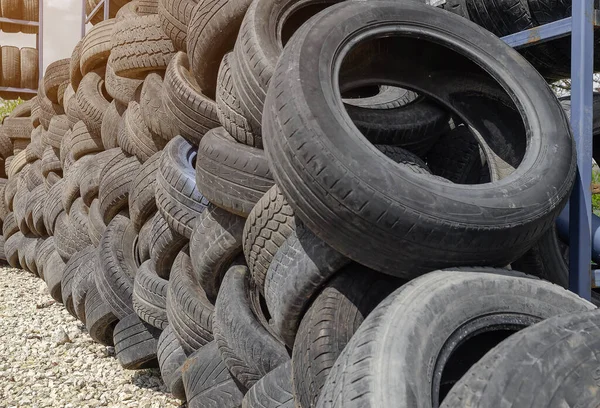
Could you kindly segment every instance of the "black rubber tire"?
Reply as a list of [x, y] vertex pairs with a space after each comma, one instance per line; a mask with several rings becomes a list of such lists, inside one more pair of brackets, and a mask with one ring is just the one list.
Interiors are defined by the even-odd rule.
[[84, 40], [80, 40], [73, 49], [70, 60], [70, 82], [73, 90], [76, 91], [83, 77], [80, 66], [81, 48]]
[[111, 19], [100, 22], [90, 29], [82, 40], [79, 57], [80, 71], [84, 78], [90, 72], [96, 69], [101, 68], [105, 65], [111, 52], [111, 37], [115, 24], [115, 20]]
[[[447, 408], [456, 406], [483, 407], [498, 406], [499, 401], [517, 406], [551, 406], [556, 404], [557, 398], [563, 401], [573, 401], [580, 406], [593, 406], [596, 402], [596, 397], [599, 387], [595, 378], [597, 370], [594, 350], [598, 348], [599, 316], [596, 311], [554, 317], [522, 330], [494, 348], [472, 367], [467, 373], [452, 389], [441, 406]], [[511, 385], [516, 383], [521, 385], [513, 390]], [[525, 391], [535, 389], [534, 393]]]
[[185, 251], [181, 251], [174, 263], [169, 282], [166, 301], [166, 311], [169, 324], [182, 347], [186, 353], [190, 354], [206, 345], [213, 340], [213, 316], [214, 306], [206, 297], [202, 288], [198, 283], [193, 275], [190, 257]]
[[69, 139], [62, 139], [69, 142], [69, 146], [64, 146], [76, 161], [86, 155], [100, 152], [104, 150], [104, 148], [99, 132], [96, 137], [91, 133], [83, 121], [79, 121], [73, 128]]
[[182, 378], [182, 366], [185, 362], [187, 357], [177, 339], [170, 326], [166, 326], [159, 338], [157, 346], [157, 353], [158, 361], [162, 378], [168, 390], [176, 397], [185, 400], [185, 393]]
[[20, 268], [21, 266], [19, 262], [19, 256], [18, 252], [20, 243], [24, 235], [19, 231], [17, 231], [9, 237], [5, 238], [5, 242], [4, 247], [6, 259], [10, 266], [14, 268]]
[[261, 379], [246, 393], [242, 402], [242, 408], [293, 408], [295, 407], [292, 383], [292, 363], [288, 362], [276, 368]]
[[374, 272], [358, 264], [351, 264], [330, 280], [314, 300], [301, 321], [292, 351], [293, 388], [298, 407], [306, 408], [315, 406], [331, 368], [346, 345], [367, 316], [376, 306], [403, 283], [398, 279]]
[[210, 202], [228, 211], [241, 216], [247, 217], [253, 207], [266, 192], [274, 184], [268, 162], [263, 151], [259, 149], [239, 143], [226, 132], [224, 128], [220, 127], [210, 131], [205, 135], [200, 143], [196, 160], [196, 177], [197, 187]]
[[152, 133], [168, 141], [178, 135], [178, 129], [170, 125], [170, 121], [163, 103], [164, 93], [163, 78], [159, 75], [153, 72], [145, 78], [140, 95], [140, 105], [145, 124]]
[[31, 205], [33, 205], [32, 216], [31, 222], [30, 229], [34, 231], [40, 236], [46, 236], [47, 232], [45, 226], [43, 215], [45, 204], [47, 200], [48, 194], [48, 190], [46, 185], [40, 185], [31, 193], [30, 197]]
[[[67, 262], [78, 250], [83, 248], [78, 248], [79, 243], [75, 241], [74, 228], [72, 227], [69, 215], [63, 211], [57, 218], [54, 230], [55, 244], [56, 249], [64, 262]], [[91, 242], [87, 242], [83, 247], [87, 246]]]
[[44, 269], [46, 265], [51, 254], [55, 251], [54, 242], [54, 237], [47, 237], [40, 242], [36, 248], [35, 254], [36, 258], [36, 263], [38, 267], [38, 275], [41, 279], [45, 280], [44, 275]]
[[[44, 279], [47, 285], [51, 297], [60, 303], [62, 303], [61, 282], [65, 264], [61, 257], [57, 251], [53, 251], [48, 258], [46, 263], [44, 266]], [[6, 241], [5, 250], [9, 256], [6, 245], [10, 242]]]
[[47, 230], [49, 234], [53, 234], [55, 225], [58, 218], [60, 214], [64, 209], [63, 208], [61, 197], [63, 187], [65, 183], [64, 179], [62, 179], [57, 182], [49, 189], [48, 194], [48, 198], [45, 205], [44, 210], [44, 222]]
[[454, 183], [463, 184], [478, 184], [489, 180], [489, 173], [486, 168], [485, 159], [480, 148], [477, 140], [472, 134], [467, 127], [461, 125], [442, 136], [429, 152], [427, 156], [427, 165], [433, 174], [446, 179]]
[[210, 204], [199, 218], [190, 239], [190, 246], [191, 262], [196, 279], [208, 298], [212, 303], [216, 300], [223, 278], [236, 257], [242, 252], [242, 238], [245, 219]]
[[59, 157], [60, 151], [52, 146], [48, 145], [44, 150], [42, 158], [42, 176], [47, 177], [50, 172], [56, 172], [54, 173], [62, 172], [61, 162]]
[[169, 227], [166, 221], [158, 212], [152, 220], [150, 248], [150, 255], [156, 271], [159, 276], [167, 280], [171, 272], [171, 268], [179, 252], [188, 242], [186, 238], [172, 231]]
[[89, 210], [88, 234], [93, 245], [97, 247], [106, 228], [106, 225], [103, 220], [99, 208], [99, 203], [98, 199], [94, 199], [91, 204]]
[[186, 52], [187, 28], [188, 22], [193, 9], [198, 1], [194, 0], [159, 0], [158, 5], [158, 14], [160, 18], [161, 26], [166, 35], [170, 38], [176, 50]]
[[[256, 137], [253, 141], [255, 146], [262, 148], [261, 121], [267, 90], [283, 47], [294, 31], [311, 17], [327, 7], [339, 2], [339, 0], [297, 2], [293, 0], [275, 2], [264, 0], [252, 2], [241, 25], [239, 37], [235, 47], [231, 73], [239, 105]], [[346, 109], [355, 124], [372, 143], [399, 145], [417, 153], [424, 153], [447, 127], [448, 117], [447, 113], [435, 104], [421, 97], [411, 103], [387, 109], [371, 109], [366, 106], [355, 106], [350, 103], [345, 104]], [[284, 25], [286, 32], [279, 33]]]
[[160, 331], [144, 322], [134, 313], [120, 320], [114, 328], [113, 337], [116, 357], [122, 367], [126, 369], [135, 369], [158, 368], [157, 351], [157, 343], [160, 335]]
[[96, 154], [93, 159], [87, 161], [85, 165], [80, 168], [79, 187], [80, 195], [86, 205], [90, 206], [93, 201], [98, 197], [100, 183], [100, 179], [103, 168], [115, 157], [120, 153], [120, 149], [109, 149]]
[[129, 219], [121, 215], [117, 215], [107, 226], [100, 243], [99, 252], [101, 267], [95, 277], [96, 286], [101, 296], [107, 303], [116, 317], [120, 319], [134, 313], [132, 299], [134, 278], [137, 267], [135, 262], [134, 249], [136, 234]]
[[75, 96], [81, 117], [81, 119], [86, 125], [91, 135], [98, 139], [101, 135], [101, 131], [103, 115], [110, 105], [111, 98], [105, 90], [104, 79], [97, 72], [93, 71], [84, 76], [77, 91]]
[[[564, 313], [581, 312], [594, 309], [592, 304], [559, 287], [518, 272], [488, 268], [461, 268], [433, 272], [411, 281], [385, 299], [366, 319], [344, 349], [331, 371], [316, 407], [370, 407], [394, 404], [428, 407], [437, 407], [455, 382], [484, 354], [514, 332], [547, 318]], [[365, 386], [375, 392], [355, 394]], [[398, 364], [405, 368], [401, 371], [387, 370]]]
[[311, 300], [316, 296], [326, 282], [330, 278], [348, 264], [350, 260], [333, 249], [300, 223], [279, 249], [273, 259], [266, 274], [264, 290], [266, 305], [272, 317], [271, 326], [284, 343], [291, 348], [302, 317], [309, 305]]
[[236, 93], [231, 75], [231, 61], [233, 58], [233, 53], [227, 53], [223, 58], [218, 72], [216, 92], [217, 116], [221, 124], [232, 137], [241, 143], [252, 146], [262, 146], [262, 136], [254, 134], [248, 121], [245, 116]]
[[145, 261], [138, 269], [134, 280], [133, 299], [133, 309], [138, 316], [147, 323], [163, 331], [168, 325], [166, 309], [166, 299], [169, 282], [159, 277], [156, 273], [152, 265], [151, 261]]
[[184, 366], [183, 375], [183, 379], [188, 408], [202, 408], [206, 407], [217, 408], [238, 408], [241, 404], [245, 390], [237, 384], [219, 355], [217, 344], [213, 341], [202, 348], [189, 357]]
[[80, 198], [80, 193], [81, 189], [80, 187], [81, 179], [84, 174], [84, 171], [91, 163], [96, 161], [96, 157], [93, 155], [88, 155], [76, 161], [65, 170], [64, 177], [65, 182], [63, 187], [62, 198], [63, 209], [68, 212], [69, 212], [72, 205], [76, 199]]
[[177, 136], [168, 143], [161, 156], [159, 167], [156, 177], [156, 205], [160, 213], [173, 231], [189, 239], [197, 219], [209, 204], [205, 197], [199, 192], [195, 182], [194, 162], [196, 158], [196, 149], [183, 137]]
[[118, 103], [126, 107], [132, 101], [137, 100], [141, 86], [142, 86], [143, 80], [123, 77], [116, 75], [111, 64], [106, 65], [105, 84], [108, 94], [114, 98], [114, 102]]
[[10, 212], [11, 213], [8, 213], [3, 222], [2, 227], [3, 236], [5, 239], [5, 241], [17, 232], [19, 231], [19, 229], [14, 218], [14, 213]]
[[141, 111], [140, 106], [136, 101], [131, 101], [123, 117], [124, 124], [119, 131], [117, 139], [119, 145], [123, 151], [131, 155], [135, 155], [142, 164], [156, 153], [162, 150], [166, 146], [166, 141], [162, 138], [152, 134], [144, 122]]
[[82, 323], [86, 324], [85, 301], [89, 291], [92, 286], [95, 286], [94, 276], [97, 268], [100, 268], [99, 258], [97, 252], [96, 252], [88, 268], [79, 268], [72, 281], [72, 289], [73, 307], [77, 317]]
[[112, 34], [111, 53], [108, 63], [112, 65], [115, 74], [123, 77], [141, 79], [149, 72], [165, 70], [175, 51], [170, 39], [162, 31], [158, 15], [146, 15], [121, 20], [116, 24]]
[[[524, 253], [549, 227], [567, 199], [574, 173], [573, 146], [564, 112], [542, 78], [525, 64], [520, 56], [488, 32], [453, 14], [415, 3], [366, 3], [344, 2], [328, 9], [299, 30], [282, 55], [269, 94], [264, 114], [266, 153], [277, 183], [301, 220], [322, 239], [346, 256], [373, 269], [405, 278], [411, 278], [436, 268], [457, 264], [506, 265]], [[421, 21], [432, 33], [446, 26], [461, 40], [462, 51], [481, 62], [490, 76], [514, 89], [514, 102], [489, 77], [478, 77], [473, 71], [481, 72], [479, 66], [452, 70], [448, 61], [457, 58], [469, 65], [466, 60], [441, 45], [426, 50], [436, 51], [403, 68], [390, 63], [373, 65], [386, 70], [377, 74], [399, 87], [404, 84], [391, 79], [402, 70], [403, 82], [410, 83], [424, 95], [435, 94], [444, 105], [452, 104], [464, 121], [478, 130], [496, 157], [499, 144], [521, 148], [501, 153], [505, 167], [490, 169], [493, 175], [506, 176], [503, 180], [474, 187], [443, 183], [391, 163], [348, 124], [342, 106], [321, 105], [325, 93], [334, 92], [331, 83], [307, 84], [318, 77], [299, 80], [299, 75], [312, 71], [321, 63], [331, 67], [334, 49], [360, 27], [367, 30], [372, 28], [374, 14], [395, 26], [404, 26], [406, 21]], [[493, 126], [506, 126], [510, 116], [520, 125], [513, 131], [500, 132], [507, 138], [500, 140], [490, 137], [487, 128], [494, 120], [481, 124], [482, 111], [476, 114], [465, 105], [458, 107], [459, 94], [473, 95], [469, 89], [475, 87], [480, 90], [484, 82], [486, 91], [479, 95], [485, 99], [493, 95], [496, 102], [503, 100], [504, 108], [495, 107], [488, 118], [508, 115]], [[378, 61], [389, 52], [396, 56], [407, 50], [391, 41], [374, 59]], [[506, 106], [517, 105], [526, 122], [539, 121], [544, 129], [525, 129], [521, 115]], [[444, 61], [443, 79], [428, 68], [433, 60]], [[317, 59], [305, 58], [297, 60], [302, 48], [315, 46], [320, 50], [310, 53]], [[309, 99], [297, 107], [298, 95], [306, 94], [306, 87], [312, 88]], [[558, 145], [562, 155], [547, 155], [549, 147]], [[480, 109], [488, 102], [470, 100], [469, 106]], [[545, 182], [529, 185], [526, 181], [542, 175]], [[339, 83], [356, 81], [351, 77], [343, 77]], [[536, 160], [521, 160], [525, 152]], [[418, 78], [422, 72], [428, 72], [427, 79]], [[331, 37], [323, 36], [332, 30], [337, 33]], [[423, 202], [414, 200], [418, 196], [427, 197]]]
[[154, 216], [156, 216], [155, 212], [142, 227], [139, 231], [138, 238], [137, 252], [140, 264], [146, 261], [151, 259], [150, 248], [150, 243], [152, 239], [151, 233], [152, 231], [152, 225]]
[[216, 102], [203, 94], [201, 89], [191, 74], [187, 55], [182, 52], [178, 52], [171, 61], [165, 74], [163, 98], [163, 106], [168, 118], [170, 125], [180, 132], [177, 132], [196, 147], [203, 137], [210, 129], [220, 126], [216, 110]]
[[139, 170], [141, 164], [135, 156], [126, 157], [122, 154], [118, 154], [111, 160], [107, 164], [102, 171], [98, 194], [100, 211], [104, 221], [107, 225], [123, 208], [128, 208], [128, 198], [130, 189], [135, 175]]
[[101, 130], [101, 137], [103, 145], [106, 150], [118, 147], [117, 140], [120, 127], [122, 123], [122, 117], [125, 111], [126, 107], [121, 107], [116, 101], [112, 101], [105, 113], [102, 121]]
[[73, 298], [72, 285], [75, 275], [79, 273], [78, 271], [83, 268], [89, 270], [92, 265], [97, 254], [96, 248], [90, 245], [72, 256], [66, 264], [61, 281], [61, 292], [64, 306], [71, 315], [77, 318], [73, 302]]
[[194, 8], [188, 22], [187, 51], [193, 73], [201, 89], [211, 98], [215, 95], [216, 84], [219, 65], [224, 55], [233, 49], [236, 41], [242, 20], [251, 2], [247, 0], [220, 0], [215, 2], [199, 2]]
[[130, 219], [138, 232], [146, 222], [155, 214], [157, 210], [155, 194], [155, 189], [157, 174], [162, 153], [162, 151], [156, 153], [143, 164], [135, 175], [129, 193], [129, 209]]
[[97, 291], [95, 284], [91, 286], [88, 290], [85, 302], [86, 326], [88, 333], [93, 340], [104, 345], [110, 346], [114, 346], [113, 335], [114, 329], [119, 319], [113, 314], [110, 308]]
[[58, 98], [58, 89], [61, 84], [66, 81], [69, 81], [70, 75], [70, 58], [65, 59], [61, 59], [53, 62], [47, 66], [45, 72], [43, 80], [44, 91], [47, 98], [51, 100], [54, 103], [59, 103]]
[[43, 133], [43, 142], [51, 146], [56, 149], [60, 149], [61, 145], [61, 141], [70, 128], [70, 124], [68, 119], [66, 115], [55, 115], [51, 120], [49, 124], [48, 130]]
[[249, 389], [262, 377], [280, 365], [285, 363], [290, 359], [285, 346], [273, 337], [256, 317], [251, 308], [250, 292], [256, 290], [252, 285], [248, 269], [244, 266], [233, 266], [226, 274], [215, 305], [213, 328], [214, 335], [223, 361], [234, 377], [245, 387]]

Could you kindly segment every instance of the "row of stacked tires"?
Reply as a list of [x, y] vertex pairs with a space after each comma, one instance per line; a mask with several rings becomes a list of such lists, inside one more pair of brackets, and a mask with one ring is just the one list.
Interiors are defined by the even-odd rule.
[[[39, 0], [0, 0], [0, 17], [31, 22], [39, 22]], [[2, 22], [0, 25], [0, 30], [7, 33], [13, 33], [38, 34], [38, 28], [39, 27], [16, 23]]]
[[[594, 305], [565, 290], [568, 274], [553, 225], [572, 189], [576, 171], [575, 152], [566, 114], [545, 81], [527, 61], [492, 34], [461, 17], [417, 2], [401, 1], [323, 3], [319, 1], [138, 0], [123, 5], [110, 20], [97, 23], [75, 48], [71, 57], [49, 65], [36, 98], [18, 107], [0, 126], [0, 152], [6, 172], [0, 191], [5, 257], [11, 265], [28, 270], [46, 281], [51, 295], [85, 324], [93, 340], [114, 346], [118, 361], [129, 370], [158, 366], [169, 391], [192, 407], [390, 407], [590, 406], [598, 391], [595, 356], [599, 327]], [[551, 251], [561, 262], [547, 258]]]
[[[2, 46], [0, 49], [0, 86], [5, 87], [22, 88], [34, 90], [38, 88], [39, 74], [39, 64], [38, 49], [27, 47], [20, 48], [13, 46]], [[0, 93], [0, 97], [4, 99], [14, 99], [7, 93]], [[26, 99], [30, 99], [35, 95], [21, 95]]]

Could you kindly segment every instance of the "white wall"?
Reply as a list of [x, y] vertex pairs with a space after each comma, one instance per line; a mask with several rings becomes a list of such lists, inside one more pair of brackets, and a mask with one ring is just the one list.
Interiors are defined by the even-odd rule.
[[[51, 63], [57, 60], [70, 57], [73, 49], [79, 40], [81, 31], [81, 16], [82, 0], [44, 0], [44, 22], [43, 26], [44, 32], [44, 70]], [[13, 45], [19, 47], [36, 47], [36, 35], [14, 34], [0, 32], [0, 45]]]

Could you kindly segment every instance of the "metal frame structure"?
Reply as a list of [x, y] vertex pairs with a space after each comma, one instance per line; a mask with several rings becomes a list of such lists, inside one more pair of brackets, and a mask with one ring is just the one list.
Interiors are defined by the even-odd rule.
[[110, 0], [100, 0], [99, 2], [91, 12], [88, 16], [86, 10], [86, 0], [82, 0], [82, 7], [81, 30], [81, 39], [86, 35], [86, 26], [91, 20], [99, 11], [103, 6], [103, 20], [109, 19]]
[[[593, 83], [594, 47], [594, 27], [600, 26], [600, 14], [594, 7], [594, 0], [572, 0], [572, 17], [564, 19], [507, 36], [502, 39], [513, 48], [521, 48], [571, 35], [572, 46], [571, 65], [571, 125], [577, 149], [577, 178], [571, 197], [569, 213], [569, 289], [584, 298], [589, 300], [591, 296], [592, 278], [591, 264], [592, 222], [591, 189], [592, 161]], [[594, 283], [600, 283], [600, 271], [594, 271], [596, 278]]]
[[[10, 23], [22, 25], [39, 27], [36, 36], [36, 46], [38, 53], [38, 83], [41, 83], [43, 76], [43, 0], [39, 0], [39, 15], [38, 22], [0, 17], [0, 22]], [[34, 89], [10, 87], [0, 87], [0, 91], [7, 92], [34, 94], [37, 94], [38, 89]]]

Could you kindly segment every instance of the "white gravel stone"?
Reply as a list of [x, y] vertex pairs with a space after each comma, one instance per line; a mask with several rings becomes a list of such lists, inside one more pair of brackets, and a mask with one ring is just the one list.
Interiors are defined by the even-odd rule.
[[[85, 326], [71, 316], [60, 303], [52, 303], [47, 291], [41, 290], [42, 282], [26, 271], [7, 267], [0, 269], [0, 394], [2, 407], [75, 407], [79, 408], [98, 407], [116, 408], [121, 407], [173, 408], [181, 406], [181, 402], [168, 394], [157, 369], [133, 371], [124, 370], [113, 356], [114, 352], [102, 345], [94, 342], [85, 331]], [[66, 337], [70, 342], [57, 344], [59, 333], [63, 341]]]

